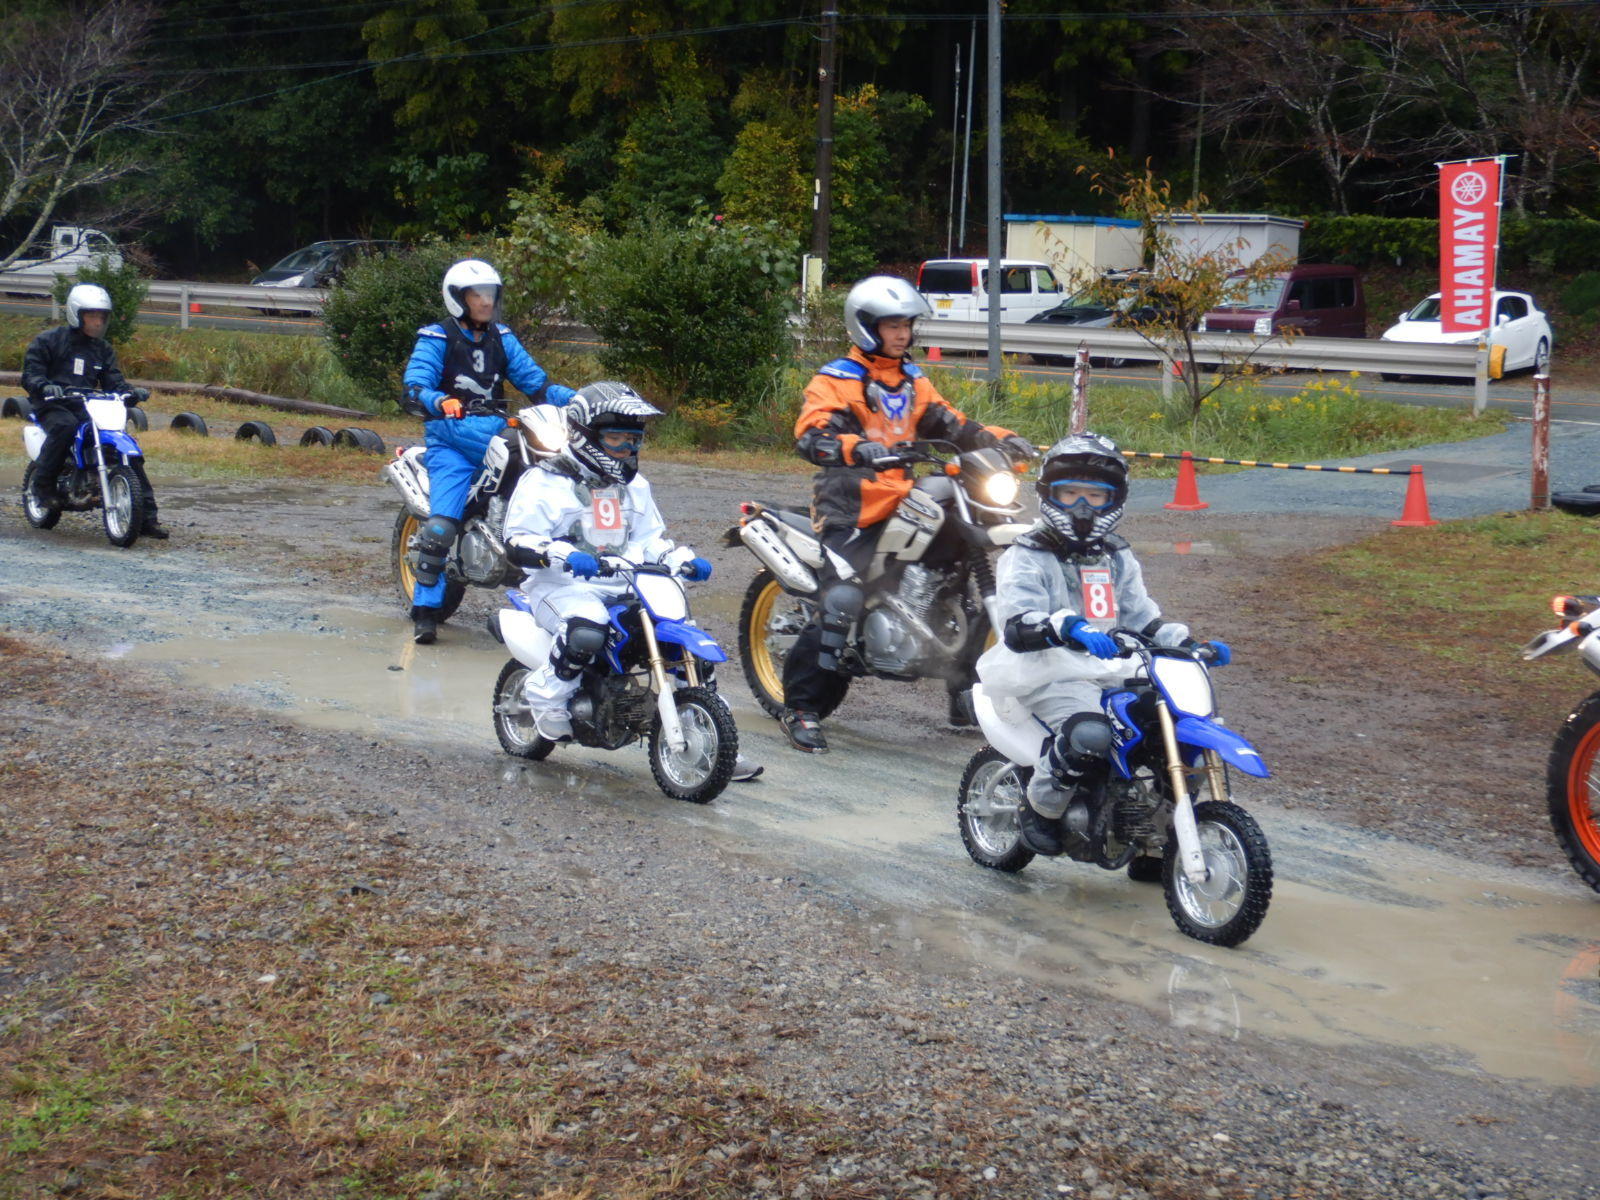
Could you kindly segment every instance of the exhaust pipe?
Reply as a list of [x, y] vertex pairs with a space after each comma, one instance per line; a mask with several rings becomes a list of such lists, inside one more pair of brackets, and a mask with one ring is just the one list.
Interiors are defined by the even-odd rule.
[[766, 566], [785, 589], [804, 594], [814, 593], [818, 586], [817, 577], [810, 567], [800, 560], [768, 521], [757, 518], [739, 528], [739, 537], [746, 547]]
[[429, 483], [426, 469], [421, 462], [426, 449], [420, 447], [414, 447], [397, 456], [380, 470], [380, 476], [388, 481], [400, 492], [408, 509], [420, 519], [430, 516]]

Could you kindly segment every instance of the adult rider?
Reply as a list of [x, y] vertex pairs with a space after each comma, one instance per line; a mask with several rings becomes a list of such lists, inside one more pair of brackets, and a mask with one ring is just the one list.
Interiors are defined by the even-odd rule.
[[403, 376], [406, 408], [425, 417], [426, 458], [430, 490], [430, 515], [416, 537], [418, 555], [412, 613], [415, 642], [431, 645], [436, 638], [446, 586], [445, 565], [458, 534], [472, 480], [481, 465], [491, 439], [506, 426], [504, 383], [507, 378], [532, 401], [566, 406], [575, 391], [552, 382], [499, 317], [502, 279], [490, 264], [470, 258], [453, 264], [444, 274], [441, 289], [448, 318], [418, 330], [417, 341]]
[[[967, 450], [998, 446], [1018, 458], [1032, 458], [1034, 446], [1012, 431], [971, 420], [947, 402], [910, 357], [917, 318], [932, 312], [921, 294], [905, 279], [881, 275], [859, 281], [847, 295], [843, 316], [852, 345], [847, 356], [825, 364], [804, 390], [805, 401], [795, 427], [798, 455], [822, 469], [813, 479], [813, 520], [823, 544], [841, 556], [859, 573], [869, 564], [880, 529], [913, 487], [913, 477], [902, 467], [877, 464], [890, 456], [894, 445], [911, 440], [945, 440]], [[785, 710], [779, 719], [793, 747], [813, 754], [828, 751], [820, 721], [844, 699], [850, 683], [838, 660], [865, 601], [859, 582], [828, 573], [814, 617], [797, 638], [785, 662], [783, 678]], [[970, 665], [947, 679], [952, 724], [972, 724], [965, 696], [972, 680]]]

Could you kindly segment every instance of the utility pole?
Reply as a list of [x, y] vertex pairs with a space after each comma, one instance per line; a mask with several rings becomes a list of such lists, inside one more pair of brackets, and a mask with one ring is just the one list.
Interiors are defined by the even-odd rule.
[[835, 59], [838, 12], [836, 0], [823, 0], [818, 106], [817, 148], [814, 184], [811, 250], [805, 265], [804, 292], [813, 293], [821, 289], [829, 251], [829, 232], [833, 146], [833, 117], [835, 82]]
[[1001, 317], [1002, 212], [1001, 193], [1001, 66], [1002, 52], [1000, 0], [988, 0], [988, 46], [989, 50], [987, 136], [988, 284], [988, 370], [991, 393], [998, 400], [1002, 380], [1002, 366], [1000, 333]]
[[972, 132], [972, 106], [976, 75], [976, 21], [972, 21], [970, 30], [967, 92], [966, 96], [960, 215], [957, 233], [957, 249], [964, 248], [966, 241], [967, 205], [969, 192], [970, 156]]
[[947, 258], [954, 254], [954, 225], [956, 209], [956, 200], [955, 189], [957, 158], [956, 151], [959, 135], [961, 91], [961, 48], [957, 40], [954, 56], [954, 89], [952, 121], [951, 163], [948, 206], [947, 207]]

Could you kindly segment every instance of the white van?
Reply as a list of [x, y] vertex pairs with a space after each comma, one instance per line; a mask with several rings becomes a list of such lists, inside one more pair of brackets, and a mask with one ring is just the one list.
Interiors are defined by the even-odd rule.
[[[944, 259], [924, 261], [918, 271], [917, 288], [929, 301], [935, 318], [970, 321], [986, 320], [988, 316], [988, 259]], [[1049, 265], [1041, 261], [1004, 259], [1001, 264], [1000, 297], [1002, 323], [1024, 322], [1059, 305], [1063, 299], [1063, 289]]]

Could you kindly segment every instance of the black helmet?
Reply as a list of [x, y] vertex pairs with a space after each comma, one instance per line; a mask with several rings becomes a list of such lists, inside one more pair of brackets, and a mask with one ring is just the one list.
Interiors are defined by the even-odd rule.
[[[1086, 432], [1062, 438], [1048, 449], [1042, 462], [1036, 487], [1040, 500], [1040, 515], [1062, 539], [1071, 553], [1098, 554], [1104, 550], [1104, 540], [1120, 520], [1128, 494], [1128, 466], [1115, 443], [1102, 435]], [[1097, 508], [1082, 499], [1070, 505], [1059, 504], [1055, 493], [1057, 486], [1072, 482], [1097, 485], [1112, 493], [1106, 505]]]
[[[647, 419], [662, 413], [623, 382], [598, 382], [586, 386], [573, 396], [565, 410], [569, 439], [565, 452], [591, 482], [628, 484], [637, 473], [639, 447]], [[620, 454], [602, 445], [603, 434], [618, 431], [635, 433], [641, 436]]]

